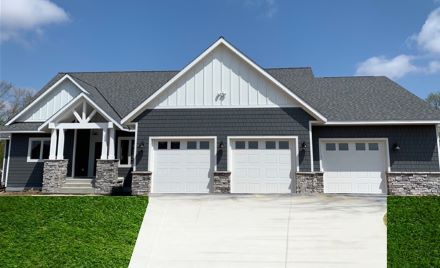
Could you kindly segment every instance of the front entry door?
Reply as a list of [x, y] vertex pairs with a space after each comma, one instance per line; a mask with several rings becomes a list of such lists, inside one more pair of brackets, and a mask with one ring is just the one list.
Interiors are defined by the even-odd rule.
[[88, 130], [77, 130], [77, 141], [76, 145], [75, 162], [75, 176], [78, 177], [84, 177], [88, 176], [89, 146], [90, 135], [90, 131]]

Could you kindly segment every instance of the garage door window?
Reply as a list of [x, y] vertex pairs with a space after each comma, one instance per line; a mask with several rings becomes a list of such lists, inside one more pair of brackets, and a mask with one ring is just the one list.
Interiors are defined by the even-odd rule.
[[195, 141], [188, 141], [187, 144], [187, 149], [188, 149], [192, 150], [197, 149], [197, 142]]
[[166, 142], [158, 142], [158, 149], [160, 150], [164, 150], [168, 149], [168, 142], [164, 141]]
[[258, 141], [249, 141], [248, 144], [248, 149], [258, 149]]
[[326, 151], [336, 151], [336, 144], [334, 143], [326, 143]]
[[238, 149], [245, 149], [245, 141], [236, 141], [235, 144], [235, 148]]
[[356, 151], [365, 151], [366, 149], [365, 143], [356, 143]]
[[265, 142], [266, 146], [265, 145], [266, 149], [276, 149], [276, 142], [274, 141], [267, 141]]
[[369, 146], [369, 150], [372, 151], [378, 151], [379, 149], [378, 143], [370, 143], [368, 144]]
[[289, 142], [287, 141], [279, 141], [279, 149], [289, 149]]
[[349, 147], [348, 148], [348, 143], [339, 143], [339, 151], [348, 151]]
[[209, 141], [200, 141], [200, 149], [203, 149], [201, 150], [205, 149], [209, 149]]

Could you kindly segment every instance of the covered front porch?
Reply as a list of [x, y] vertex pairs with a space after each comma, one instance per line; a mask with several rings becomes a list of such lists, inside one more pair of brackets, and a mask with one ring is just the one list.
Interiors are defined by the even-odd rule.
[[[84, 99], [79, 99], [71, 108], [55, 116], [42, 125], [42, 130], [51, 133], [48, 159], [44, 160], [42, 191], [46, 193], [84, 193], [109, 194], [117, 192], [122, 192], [124, 180], [131, 171], [134, 151], [134, 143], [131, 139], [134, 133], [117, 125], [113, 120], [101, 112], [91, 103]], [[116, 156], [116, 145], [119, 144], [119, 156], [123, 157], [120, 171], [120, 161]], [[121, 142], [123, 138], [131, 142]], [[119, 143], [116, 137], [120, 138]]]

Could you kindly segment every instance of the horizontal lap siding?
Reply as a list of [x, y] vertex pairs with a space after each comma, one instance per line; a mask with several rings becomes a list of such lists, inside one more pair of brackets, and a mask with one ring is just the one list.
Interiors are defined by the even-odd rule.
[[[147, 110], [138, 117], [138, 144], [143, 141], [145, 146], [142, 152], [138, 151], [137, 156], [137, 164], [138, 170], [148, 170], [148, 160], [149, 136], [217, 136], [217, 143], [223, 142], [225, 146], [222, 154], [217, 154], [217, 164], [218, 170], [227, 170], [227, 136], [299, 136], [299, 144], [305, 142], [310, 149], [308, 128], [311, 117], [304, 111], [300, 108], [233, 108], [223, 109], [219, 108], [217, 109], [163, 109]], [[299, 160], [300, 171], [310, 171], [310, 153], [307, 149], [305, 152], [300, 151]]]
[[11, 134], [11, 148], [8, 177], [8, 182], [7, 187], [42, 187], [43, 162], [27, 162], [28, 144], [30, 137], [50, 137], [49, 135], [35, 134]]
[[[418, 171], [439, 171], [439, 164], [437, 144], [437, 137], [435, 125], [423, 126], [416, 126], [348, 126], [326, 127], [313, 127], [313, 146], [314, 166], [315, 170], [320, 170], [319, 160], [320, 156], [319, 151], [319, 138], [388, 138], [391, 170], [394, 171], [409, 171], [413, 172]], [[402, 148], [397, 152], [393, 151], [392, 146], [396, 143]]]

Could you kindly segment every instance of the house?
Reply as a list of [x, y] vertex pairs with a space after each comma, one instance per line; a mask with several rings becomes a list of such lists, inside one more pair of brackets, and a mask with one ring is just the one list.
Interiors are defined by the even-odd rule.
[[59, 73], [43, 88], [29, 105], [11, 119], [1, 130], [7, 139], [3, 180], [7, 191], [20, 191], [36, 187], [48, 193], [73, 193], [86, 191], [105, 194], [120, 189], [128, 189], [134, 194], [161, 193], [312, 193], [439, 194], [440, 178], [437, 126], [440, 122], [440, 113], [426, 103], [386, 77], [315, 77], [310, 68], [262, 68], [221, 37], [181, 71], [109, 72], [79, 72]]

